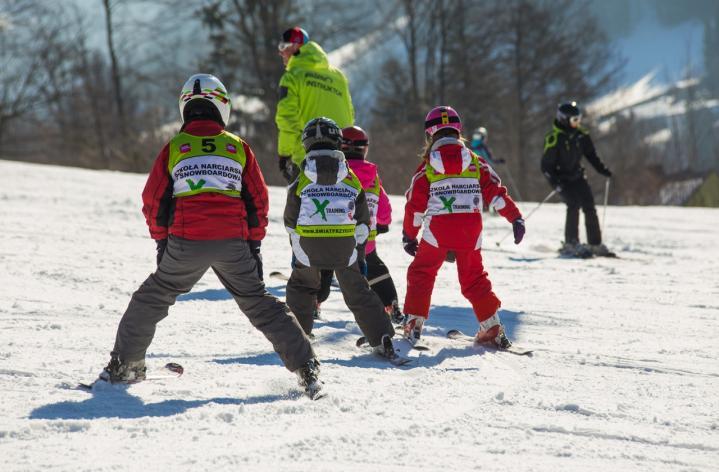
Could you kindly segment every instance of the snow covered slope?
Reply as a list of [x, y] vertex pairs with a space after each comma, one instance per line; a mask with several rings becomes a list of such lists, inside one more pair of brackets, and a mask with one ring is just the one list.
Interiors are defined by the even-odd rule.
[[[426, 338], [433, 351], [419, 355], [410, 368], [393, 368], [353, 347], [359, 331], [336, 291], [322, 308], [326, 321], [316, 325], [317, 344], [329, 397], [313, 403], [300, 395], [293, 376], [284, 369], [264, 338], [252, 328], [211, 272], [172, 308], [169, 317], [160, 324], [147, 361], [151, 370], [173, 360], [185, 364], [184, 377], [125, 386], [105, 386], [94, 393], [65, 389], [63, 385], [92, 380], [107, 361], [117, 325], [133, 291], [153, 269], [155, 254], [139, 210], [145, 176], [0, 161], [4, 184], [0, 190], [0, 419], [0, 471], [73, 470], [187, 470], [366, 471], [370, 470], [657, 471], [716, 471], [719, 467], [719, 298], [717, 209], [610, 207], [606, 216], [606, 241], [623, 259], [563, 260], [554, 255], [562, 234], [564, 207], [548, 203], [527, 222], [527, 239], [518, 247], [507, 240], [499, 250], [494, 244], [511, 228], [502, 218], [486, 217], [485, 261], [496, 290], [503, 301], [502, 316], [514, 341], [537, 349], [533, 358], [492, 352], [448, 340], [442, 334], [451, 327], [473, 333], [477, 322], [460, 294], [452, 264], [441, 269]], [[290, 253], [281, 220], [284, 188], [271, 189], [271, 225], [263, 249], [266, 271], [287, 270]], [[408, 258], [399, 246], [400, 226], [397, 220], [390, 233], [379, 238], [379, 252], [392, 270], [402, 294]], [[268, 280], [268, 289], [282, 298], [285, 289], [278, 281]], [[401, 219], [401, 197], [393, 198], [395, 220]], [[536, 203], [522, 203], [525, 213]]]

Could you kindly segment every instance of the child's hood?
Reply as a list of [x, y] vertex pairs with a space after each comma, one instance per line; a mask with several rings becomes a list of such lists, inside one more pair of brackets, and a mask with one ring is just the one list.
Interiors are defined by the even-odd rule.
[[338, 183], [345, 179], [349, 173], [344, 154], [340, 151], [334, 150], [315, 150], [307, 153], [303, 165], [303, 169], [306, 176], [314, 183], [321, 185], [333, 185]]
[[373, 185], [377, 175], [377, 167], [374, 163], [359, 159], [348, 159], [346, 162], [359, 179], [363, 188], [367, 188]]
[[459, 174], [468, 169], [472, 162], [472, 156], [470, 152], [460, 139], [450, 137], [438, 139], [431, 147], [428, 160], [428, 164], [438, 173], [443, 174]]

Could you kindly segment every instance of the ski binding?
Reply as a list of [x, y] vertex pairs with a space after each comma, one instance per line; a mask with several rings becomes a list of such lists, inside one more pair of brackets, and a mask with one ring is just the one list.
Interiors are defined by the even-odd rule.
[[524, 348], [513, 344], [507, 348], [501, 349], [492, 344], [478, 344], [474, 337], [467, 335], [461, 331], [456, 329], [452, 329], [447, 332], [447, 337], [450, 339], [471, 342], [475, 344], [494, 349], [498, 351], [506, 352], [522, 356], [527, 356], [532, 354], [533, 350]]

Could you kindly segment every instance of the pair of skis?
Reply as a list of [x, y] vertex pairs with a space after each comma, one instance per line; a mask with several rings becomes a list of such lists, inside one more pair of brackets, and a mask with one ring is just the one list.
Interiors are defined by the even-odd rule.
[[[163, 367], [162, 371], [156, 374], [147, 375], [145, 379], [125, 382], [110, 382], [102, 378], [98, 378], [92, 382], [88, 383], [81, 383], [77, 384], [76, 389], [87, 391], [93, 391], [96, 386], [104, 384], [121, 385], [130, 385], [146, 381], [154, 381], [172, 378], [177, 378], [183, 375], [184, 371], [184, 367], [180, 364], [174, 362], [170, 362]], [[325, 397], [326, 393], [323, 389], [321, 381], [317, 381], [303, 387], [306, 395], [312, 400], [316, 400]]]

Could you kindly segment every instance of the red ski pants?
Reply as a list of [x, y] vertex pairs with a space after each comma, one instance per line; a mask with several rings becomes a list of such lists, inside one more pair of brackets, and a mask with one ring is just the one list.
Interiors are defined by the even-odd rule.
[[[415, 315], [428, 318], [431, 301], [431, 297], [438, 271], [445, 259], [448, 249], [436, 248], [422, 239], [416, 255], [407, 272], [407, 288], [404, 309], [405, 314]], [[478, 321], [484, 321], [496, 313], [502, 303], [493, 292], [487, 273], [484, 269], [480, 250], [455, 251], [458, 276], [463, 296], [471, 303]]]

